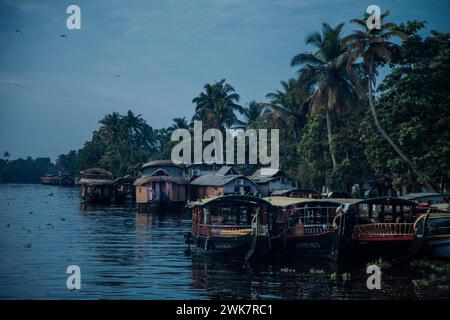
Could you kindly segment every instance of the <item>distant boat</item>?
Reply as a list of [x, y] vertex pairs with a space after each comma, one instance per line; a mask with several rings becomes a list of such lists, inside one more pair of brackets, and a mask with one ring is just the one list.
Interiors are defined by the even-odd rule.
[[80, 195], [83, 200], [90, 202], [110, 202], [113, 198], [113, 188], [114, 182], [112, 174], [108, 171], [104, 169], [100, 168], [91, 168], [85, 170], [81, 172], [80, 186]]
[[47, 174], [40, 178], [42, 184], [46, 185], [67, 186], [73, 186], [74, 184], [74, 180], [69, 174], [65, 174], [60, 173], [56, 174]]

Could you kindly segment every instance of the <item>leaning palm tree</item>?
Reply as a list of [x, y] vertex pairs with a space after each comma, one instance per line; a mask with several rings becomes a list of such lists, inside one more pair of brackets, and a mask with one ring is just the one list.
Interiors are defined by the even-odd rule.
[[222, 80], [213, 84], [206, 84], [204, 87], [204, 92], [202, 92], [191, 101], [196, 105], [193, 120], [203, 120], [204, 126], [212, 128], [219, 128], [222, 132], [227, 128], [229, 128], [238, 121], [235, 111], [242, 113], [243, 109], [238, 103], [240, 98], [233, 87], [222, 79]]
[[[425, 177], [402, 149], [390, 136], [381, 125], [374, 103], [373, 96], [373, 87], [375, 83], [377, 72], [376, 68], [389, 62], [393, 53], [400, 49], [397, 45], [389, 41], [392, 37], [398, 37], [402, 39], [406, 39], [406, 34], [399, 30], [398, 26], [393, 23], [386, 23], [382, 21], [390, 14], [387, 10], [381, 17], [381, 25], [380, 29], [369, 29], [365, 23], [370, 16], [366, 14], [364, 19], [354, 19], [350, 21], [363, 29], [361, 30], [356, 30], [344, 39], [350, 46], [349, 50], [350, 54], [349, 63], [361, 57], [367, 77], [368, 97], [369, 105], [376, 127], [383, 137], [392, 147], [401, 158], [411, 169], [414, 174], [420, 178]], [[432, 186], [427, 184], [428, 187], [433, 190]]]
[[271, 102], [262, 106], [271, 111], [270, 113], [265, 115], [269, 123], [276, 127], [283, 128], [291, 128], [295, 140], [298, 138], [299, 132], [305, 123], [308, 110], [309, 97], [311, 94], [311, 87], [294, 79], [289, 79], [287, 82], [283, 81], [280, 82], [284, 91], [277, 90], [275, 93], [270, 93], [265, 96], [271, 100]]
[[331, 113], [340, 114], [345, 104], [353, 101], [357, 98], [355, 82], [356, 78], [353, 73], [346, 68], [348, 57], [347, 47], [343, 41], [341, 36], [342, 30], [344, 24], [340, 24], [333, 28], [328, 23], [322, 23], [322, 33], [315, 32], [307, 36], [306, 43], [313, 46], [316, 50], [314, 53], [301, 53], [292, 58], [291, 62], [291, 66], [303, 66], [299, 71], [301, 81], [314, 84], [315, 89], [311, 97], [310, 108], [310, 112], [314, 115], [324, 108], [326, 113], [328, 141], [334, 171], [336, 169], [337, 163], [332, 138], [332, 132]]

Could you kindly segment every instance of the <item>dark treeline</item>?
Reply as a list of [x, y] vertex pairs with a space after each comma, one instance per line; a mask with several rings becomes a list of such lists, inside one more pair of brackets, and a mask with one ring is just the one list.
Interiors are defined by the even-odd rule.
[[58, 168], [52, 163], [50, 158], [39, 158], [33, 159], [29, 157], [25, 159], [20, 158], [15, 160], [9, 160], [9, 153], [5, 152], [3, 155], [3, 159], [0, 159], [0, 183], [38, 183], [43, 175], [47, 173], [58, 173]]
[[[114, 112], [99, 121], [100, 126], [82, 148], [59, 156], [56, 165], [65, 171], [74, 174], [87, 167], [98, 166], [111, 170], [115, 175], [136, 174], [143, 162], [157, 158], [169, 158], [171, 149], [170, 135], [176, 128], [192, 128], [192, 120], [203, 120], [203, 128], [217, 128], [224, 130], [231, 128], [280, 128], [280, 166], [305, 188], [350, 190], [353, 184], [371, 180], [379, 180], [389, 184], [402, 193], [419, 190], [422, 185], [438, 191], [445, 191], [450, 181], [450, 131], [448, 127], [450, 116], [450, 49], [449, 34], [433, 31], [426, 36], [419, 35], [426, 22], [412, 21], [398, 25], [387, 22], [388, 12], [382, 16], [382, 29], [367, 30], [365, 17], [349, 21], [356, 29], [349, 34], [342, 34], [343, 24], [334, 26], [324, 23], [321, 31], [311, 33], [305, 40], [311, 51], [300, 53], [291, 59], [291, 66], [298, 70], [298, 77], [281, 82], [281, 88], [267, 95], [268, 102], [252, 101], [244, 106], [240, 104], [240, 96], [232, 85], [223, 80], [205, 85], [202, 92], [192, 100], [195, 108], [193, 119], [176, 118], [169, 128], [153, 129], [141, 116], [129, 111], [124, 115]], [[376, 83], [378, 72], [383, 65], [388, 72], [381, 83]]]

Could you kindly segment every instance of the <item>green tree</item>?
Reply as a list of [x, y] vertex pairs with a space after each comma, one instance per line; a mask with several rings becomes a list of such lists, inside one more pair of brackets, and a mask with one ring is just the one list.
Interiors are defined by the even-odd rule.
[[[384, 22], [385, 18], [389, 15], [389, 10], [381, 15], [381, 29], [368, 29], [366, 22], [368, 15], [366, 14], [364, 19], [354, 19], [350, 21], [363, 29], [357, 30], [344, 39], [350, 46], [349, 50], [350, 54], [350, 61], [354, 61], [359, 58], [362, 58], [367, 76], [368, 97], [369, 105], [373, 118], [375, 124], [378, 130], [386, 141], [390, 144], [402, 160], [406, 162], [415, 175], [425, 182], [425, 176], [402, 149], [400, 145], [396, 142], [391, 137], [381, 124], [374, 102], [373, 95], [373, 88], [376, 78], [376, 68], [389, 62], [394, 52], [398, 51], [398, 46], [389, 40], [394, 37], [406, 38], [406, 34], [400, 30], [396, 24]], [[428, 184], [429, 188], [433, 190], [434, 188]]]
[[311, 99], [310, 108], [311, 114], [316, 114], [323, 108], [325, 108], [326, 114], [326, 123], [329, 147], [334, 171], [337, 167], [336, 152], [332, 136], [332, 126], [331, 113], [340, 114], [345, 104], [356, 100], [355, 80], [354, 71], [350, 71], [347, 67], [348, 63], [348, 54], [347, 47], [343, 41], [341, 35], [344, 24], [340, 24], [333, 28], [328, 23], [322, 23], [322, 33], [314, 32], [307, 36], [306, 43], [313, 46], [316, 50], [314, 53], [301, 53], [293, 57], [291, 61], [291, 66], [303, 66], [299, 71], [301, 81], [315, 84], [315, 89]]
[[238, 122], [238, 119], [235, 112], [243, 113], [243, 108], [238, 103], [240, 98], [233, 87], [222, 79], [222, 80], [213, 84], [206, 84], [204, 87], [204, 92], [202, 92], [191, 101], [195, 104], [195, 114], [193, 118], [195, 120], [199, 120], [203, 121], [203, 126], [206, 128], [216, 128], [224, 132], [226, 128], [229, 128]]

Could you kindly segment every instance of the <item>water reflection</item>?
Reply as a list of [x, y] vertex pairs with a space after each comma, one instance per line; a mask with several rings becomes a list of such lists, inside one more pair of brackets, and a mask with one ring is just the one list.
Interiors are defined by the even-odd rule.
[[[408, 261], [383, 271], [382, 289], [378, 291], [369, 291], [366, 286], [365, 263], [338, 263], [327, 260], [286, 260], [278, 258], [247, 263], [237, 259], [193, 255], [185, 256], [184, 234], [191, 229], [191, 221], [188, 213], [174, 213], [154, 214], [138, 213], [132, 205], [93, 205], [80, 202], [77, 189], [50, 187], [35, 185], [0, 185], [0, 253], [0, 299], [39, 299], [191, 299], [195, 298], [212, 299], [331, 299], [369, 299], [444, 298], [449, 296], [449, 290], [445, 288], [445, 280], [438, 280], [447, 274], [443, 270], [436, 276], [442, 289], [419, 288], [413, 284], [413, 280], [429, 281], [430, 272], [411, 268]], [[82, 291], [69, 291], [66, 287], [66, 267], [71, 264], [79, 265], [82, 273]]]

